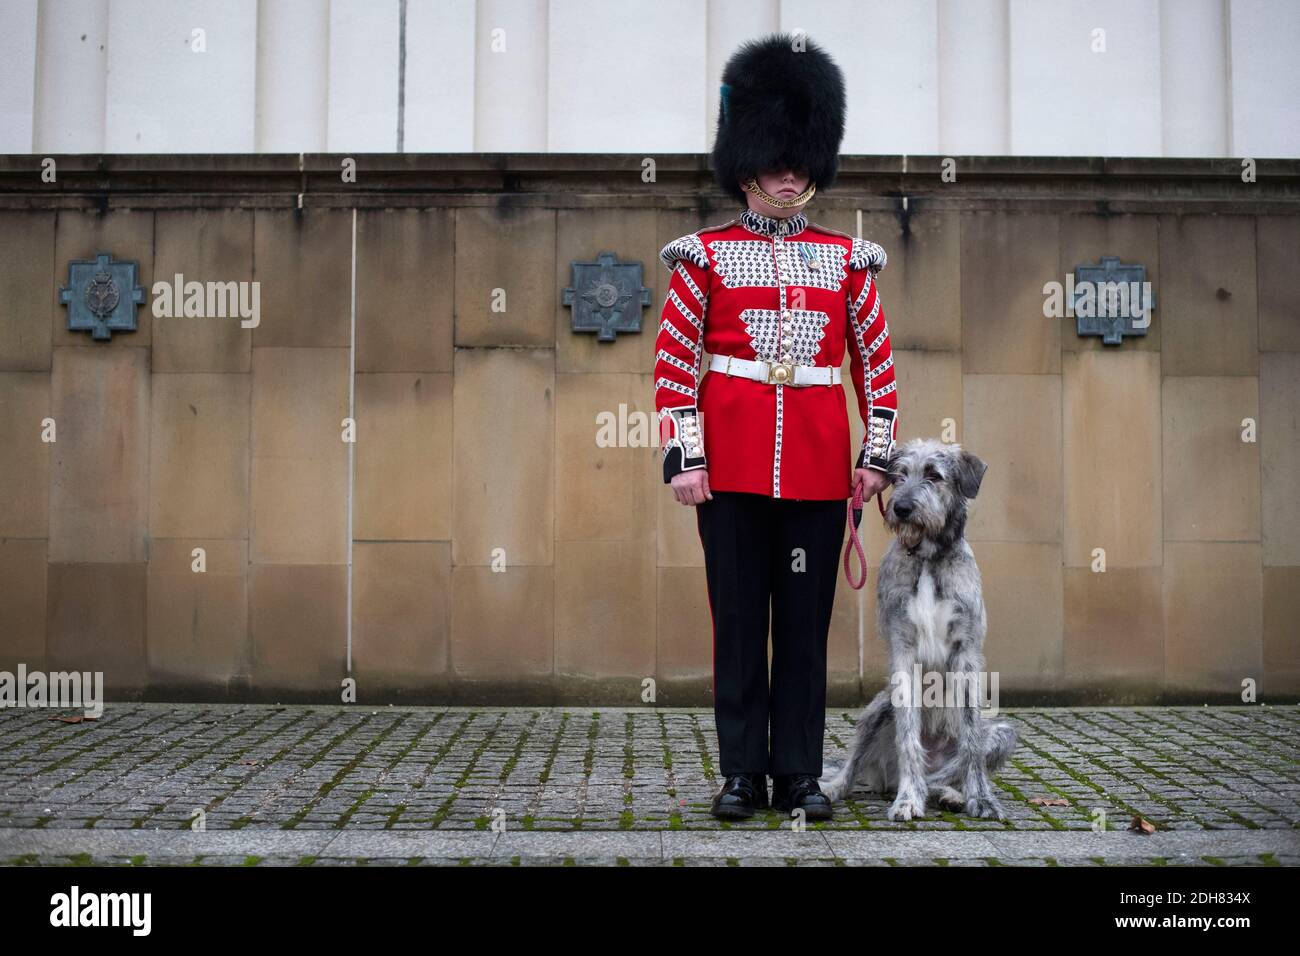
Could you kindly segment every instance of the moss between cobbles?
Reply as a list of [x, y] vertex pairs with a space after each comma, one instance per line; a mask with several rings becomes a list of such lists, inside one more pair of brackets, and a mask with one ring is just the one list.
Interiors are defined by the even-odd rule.
[[312, 866], [316, 861], [319, 858], [315, 856], [302, 856], [297, 860], [296, 866]]
[[626, 779], [633, 779], [635, 775], [635, 749], [633, 744], [635, 724], [632, 711], [628, 711], [625, 715], [624, 722], [624, 732], [625, 736], [623, 770], [623, 774]]
[[569, 714], [562, 711], [560, 725], [553, 739], [551, 748], [543, 765], [539, 780], [539, 787], [549, 781], [552, 768], [560, 746], [560, 742], [563, 738], [565, 729], [569, 720]]
[[[1068, 766], [1057, 761], [1045, 752], [1025, 742], [1023, 745], [1078, 783], [1091, 789], [1103, 797], [1107, 802], [1116, 804], [1129, 815], [1141, 815], [1140, 811], [1125, 802], [1117, 796], [1106, 793], [1102, 788], [1089, 779]], [[1040, 725], [1035, 725], [1035, 731], [1065, 749], [1075, 750], [1061, 739], [1048, 732]], [[1101, 769], [1106, 770], [1112, 769], [1089, 755], [1089, 760]], [[1107, 818], [1105, 829], [1112, 829]], [[1041, 781], [1038, 774], [1032, 774]], [[1051, 787], [1045, 782], [1044, 787]]]
[[[439, 724], [446, 715], [445, 711], [435, 715], [433, 720], [427, 722], [422, 731], [405, 747], [401, 750], [389, 765], [389, 769], [398, 764], [421, 743], [428, 734]], [[406, 808], [405, 802], [399, 802], [388, 815], [386, 819], [386, 828], [393, 828]]]
[[[400, 720], [393, 720], [372, 742], [368, 748], [363, 748], [339, 769], [333, 777], [322, 784], [315, 795], [304, 804], [295, 815], [281, 824], [281, 829], [293, 829], [337, 786], [375, 749], [381, 745], [400, 724]], [[327, 749], [331, 751], [366, 725], [373, 715], [365, 715], [331, 742]], [[342, 828], [350, 817], [374, 791], [368, 790], [334, 823], [335, 828]], [[322, 759], [327, 751], [322, 751], [304, 765], [303, 769], [309, 769]]]
[[[1035, 809], [1041, 818], [1047, 821], [1052, 828], [1058, 830], [1067, 830], [1068, 828], [1039, 805], [1031, 804], [1024, 794], [1017, 787], [999, 777], [994, 777], [994, 782], [1011, 794], [1020, 802]], [[1021, 762], [1014, 760], [1009, 761], [1015, 769], [1038, 780], [1043, 787], [1061, 798], [1069, 799], [1068, 795], [1044, 781], [1035, 773]], [[1008, 829], [1016, 829], [1013, 825]], [[1070, 806], [1074, 806], [1073, 800]]]
[[[519, 734], [515, 748], [503, 765], [499, 780], [504, 783], [513, 771], [518, 762], [527, 742], [532, 737], [532, 728], [540, 718], [540, 712], [534, 710], [531, 714], [532, 723]], [[400, 762], [400, 758], [393, 763]]]
[[[212, 771], [213, 775], [227, 769], [243, 759], [251, 752], [267, 740], [272, 739], [278, 731], [274, 730], [262, 738], [234, 751], [229, 759]], [[239, 729], [238, 734], [242, 735], [253, 731], [267, 721], [273, 719], [280, 711], [269, 711], [264, 715], [256, 720], [248, 726]], [[180, 771], [208, 754], [212, 751], [205, 749], [195, 751], [194, 755], [173, 769], [173, 773]]]
[[1263, 864], [1270, 866], [1282, 866], [1276, 858], [1275, 854], [1271, 853], [1257, 854], [1257, 857]]
[[598, 738], [600, 715], [599, 711], [592, 711], [587, 736], [588, 745], [584, 755], [584, 775], [589, 778], [594, 768], [595, 743]]
[[[1239, 770], [1212, 756], [1210, 751], [1217, 742], [1206, 738], [1185, 727], [1178, 727], [1165, 723], [1161, 723], [1157, 713], [1151, 719], [1165, 728], [1186, 736], [1193, 740], [1211, 745], [1198, 755], [1225, 772], [1235, 775]], [[1259, 825], [1227, 808], [1220, 808], [1229, 816], [1248, 829], [1260, 829]], [[1130, 758], [1135, 766], [1178, 785], [1180, 781], [1176, 778], [1156, 771], [1134, 758]], [[1245, 794], [1250, 799], [1260, 808], [1272, 812], [1270, 808]], [[1085, 712], [1079, 716], [1084, 720], [1096, 726]], [[1125, 739], [1133, 741], [1132, 737], [1122, 734]], [[1252, 761], [1262, 766], [1258, 761]]]
[[[56, 784], [54, 790], [72, 783], [93, 772], [115, 764], [125, 755], [137, 751], [139, 746], [136, 740], [128, 736], [128, 743], [120, 749], [105, 755]], [[46, 773], [64, 764], [77, 754], [84, 753], [92, 749], [103, 750], [103, 745], [95, 746], [93, 743], [87, 747], [55, 762], [43, 768], [42, 772]], [[178, 731], [198, 721], [204, 712], [200, 710], [191, 715], [188, 719], [170, 728], [168, 732]], [[89, 725], [92, 729], [97, 725], [93, 723]], [[88, 726], [79, 723], [78, 728]]]
[[1201, 859], [1210, 864], [1216, 866], [1225, 866], [1228, 864], [1220, 858], [1213, 856], [1202, 856]]
[[[311, 727], [306, 733], [280, 749], [263, 763], [263, 767], [274, 764], [292, 752], [328, 725], [325, 724]], [[238, 830], [243, 828], [253, 821], [250, 815], [244, 815], [231, 823], [231, 829]], [[250, 744], [248, 748], [236, 753], [220, 770], [229, 767], [258, 744]], [[216, 809], [224, 802], [224, 798], [219, 798], [210, 805], [209, 810]], [[304, 719], [315, 715], [315, 711], [308, 709], [303, 715]], [[238, 784], [247, 783], [248, 777], [241, 781], [231, 781]], [[313, 763], [320, 759], [322, 752], [318, 753]], [[276, 735], [273, 730], [264, 740]], [[249, 776], [256, 776], [256, 773]]]
[[696, 714], [692, 713], [690, 717], [694, 737], [696, 741], [696, 750], [700, 757], [701, 763], [701, 771], [705, 778], [712, 781], [715, 777], [710, 749], [706, 741], [704, 733], [701, 728]]
[[260, 865], [259, 864], [263, 861], [264, 857], [253, 855], [247, 855], [241, 865], [247, 867]]
[[[1132, 765], [1144, 773], [1177, 786], [1182, 785], [1180, 780], [1153, 767], [1134, 756], [1128, 755], [1127, 758]], [[1184, 814], [1177, 804], [1156, 794], [1151, 794], [1152, 798], [1167, 807], [1175, 814], [1189, 816], [1208, 830], [1217, 828], [1193, 814]], [[1259, 825], [1228, 808], [1220, 808], [1228, 816], [1248, 829], [1259, 829]], [[1095, 726], [1086, 714], [1080, 714], [1081, 719]], [[1220, 763], [1207, 755], [1203, 755], [1213, 763]], [[1132, 738], [1120, 734], [1126, 739], [1132, 742]]]
[[[1300, 764], [1300, 758], [1285, 752], [1292, 747], [1293, 741], [1289, 738], [1277, 737], [1253, 726], [1251, 734], [1278, 745], [1277, 752], [1270, 752], [1270, 757], [1289, 763]], [[1241, 707], [1224, 707], [1201, 710], [1208, 716], [1221, 720], [1223, 713], [1248, 714], [1252, 717], [1268, 711], [1269, 704], [1262, 704], [1257, 706]], [[1189, 736], [1194, 740], [1205, 743], [1212, 748], [1220, 742], [1212, 736], [1198, 735], [1194, 731], [1165, 722], [1161, 725], [1177, 734]], [[1273, 769], [1266, 764], [1252, 757], [1249, 753], [1242, 755], [1264, 769]], [[1229, 772], [1236, 773], [1236, 769], [1206, 755], [1209, 759]], [[1159, 723], [1163, 715], [1160, 711], [1152, 711], [1150, 719]]]
[[[481, 742], [468, 759], [460, 775], [452, 784], [453, 790], [442, 803], [431, 820], [431, 827], [435, 829], [446, 819], [459, 794], [460, 789], [468, 778], [472, 768], [476, 766], [483, 753], [504, 720], [505, 712], [500, 712], [497, 724], [490, 733], [485, 734]], [[482, 712], [475, 710], [466, 715], [466, 719], [453, 737], [458, 738], [466, 726], [470, 725]], [[432, 767], [451, 745], [453, 738], [449, 738], [448, 743], [431, 762]]]

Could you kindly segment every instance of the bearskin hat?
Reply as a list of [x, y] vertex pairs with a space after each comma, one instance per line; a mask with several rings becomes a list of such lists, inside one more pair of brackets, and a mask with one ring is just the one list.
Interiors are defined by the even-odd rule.
[[819, 190], [834, 183], [845, 123], [846, 97], [842, 71], [828, 54], [806, 37], [787, 33], [776, 33], [742, 44], [727, 61], [723, 71], [717, 130], [711, 157], [715, 179], [725, 191], [745, 205], [747, 194], [738, 183], [764, 170], [785, 167], [805, 167]]

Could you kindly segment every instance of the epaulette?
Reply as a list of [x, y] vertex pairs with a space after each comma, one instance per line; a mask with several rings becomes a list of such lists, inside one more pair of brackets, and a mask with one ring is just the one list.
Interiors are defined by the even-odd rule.
[[707, 253], [697, 233], [690, 233], [672, 240], [663, 246], [660, 252], [660, 260], [668, 269], [675, 269], [677, 260], [685, 260], [691, 262], [701, 269], [709, 268]]
[[849, 263], [850, 270], [861, 270], [869, 267], [872, 272], [878, 274], [885, 266], [887, 262], [887, 256], [883, 248], [876, 243], [857, 237], [852, 237], [852, 245]]

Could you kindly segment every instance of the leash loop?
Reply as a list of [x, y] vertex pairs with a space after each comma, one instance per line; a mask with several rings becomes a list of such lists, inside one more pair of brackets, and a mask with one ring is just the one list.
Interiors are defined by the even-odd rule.
[[[843, 560], [843, 567], [847, 582], [855, 590], [861, 589], [865, 584], [867, 573], [867, 565], [865, 553], [858, 534], [858, 527], [860, 523], [863, 506], [862, 489], [861, 483], [855, 482], [853, 495], [847, 506], [848, 510], [849, 540], [846, 545]], [[851, 570], [850, 556], [856, 550], [861, 575], [855, 580]], [[883, 493], [877, 493], [876, 498], [879, 511], [883, 520], [885, 516]]]

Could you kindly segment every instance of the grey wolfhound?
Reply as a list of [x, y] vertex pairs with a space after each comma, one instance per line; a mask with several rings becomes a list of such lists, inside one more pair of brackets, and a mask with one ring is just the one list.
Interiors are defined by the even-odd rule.
[[[897, 792], [887, 818], [904, 821], [925, 815], [927, 797], [936, 796], [941, 807], [979, 817], [1005, 819], [989, 777], [1004, 765], [1016, 743], [1016, 732], [1009, 722], [988, 720], [981, 716], [976, 685], [983, 675], [986, 620], [979, 570], [964, 535], [968, 500], [976, 496], [987, 465], [957, 445], [919, 439], [908, 443], [891, 456], [888, 468], [894, 488], [886, 513], [886, 524], [896, 535], [879, 568], [877, 593], [878, 631], [890, 650], [891, 686], [878, 694], [858, 718], [848, 759], [840, 766], [830, 766], [819, 787], [833, 802], [850, 793], [859, 781], [874, 792]], [[920, 672], [943, 675], [947, 697], [938, 704], [916, 694]]]

